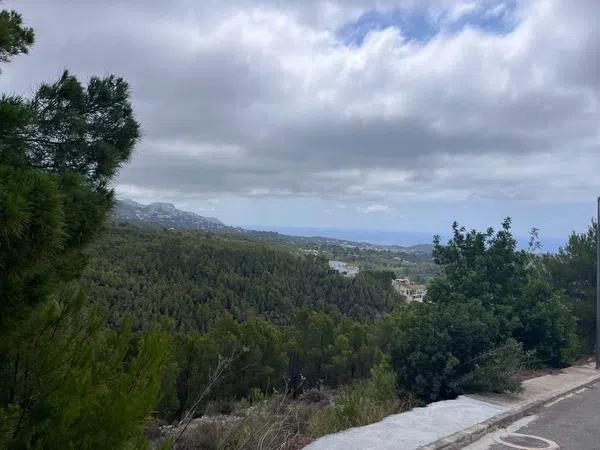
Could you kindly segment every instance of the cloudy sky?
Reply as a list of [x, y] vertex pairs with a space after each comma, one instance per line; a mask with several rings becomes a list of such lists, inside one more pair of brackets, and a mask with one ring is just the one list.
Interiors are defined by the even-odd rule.
[[228, 224], [282, 225], [443, 232], [454, 219], [474, 228], [496, 224], [505, 216], [512, 215], [518, 234], [536, 225], [547, 236], [559, 236], [586, 226], [595, 211], [595, 199], [600, 190], [600, 1], [596, 0], [286, 0], [172, 0], [10, 0], [3, 3], [22, 12], [27, 23], [36, 28], [37, 42], [30, 55], [17, 57], [0, 75], [0, 91], [30, 94], [41, 80], [53, 80], [66, 68], [84, 79], [93, 74], [119, 73], [130, 82], [136, 112], [144, 133], [131, 164], [123, 169], [115, 185], [119, 195], [141, 201], [171, 201], [181, 208], [219, 217]]

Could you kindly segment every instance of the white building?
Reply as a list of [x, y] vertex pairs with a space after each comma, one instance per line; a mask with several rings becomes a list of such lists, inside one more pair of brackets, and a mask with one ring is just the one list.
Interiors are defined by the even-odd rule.
[[359, 268], [356, 266], [347, 265], [345, 262], [331, 260], [333, 261], [329, 261], [329, 269], [335, 271], [346, 277], [355, 277], [359, 272]]
[[425, 286], [412, 283], [409, 278], [398, 278], [391, 281], [394, 289], [406, 298], [408, 302], [419, 301], [417, 302], [422, 302], [427, 292], [427, 290]]

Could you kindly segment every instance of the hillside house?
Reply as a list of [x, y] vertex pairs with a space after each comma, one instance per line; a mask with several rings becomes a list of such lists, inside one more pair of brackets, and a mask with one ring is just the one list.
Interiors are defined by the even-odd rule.
[[359, 268], [356, 266], [348, 265], [344, 262], [331, 260], [329, 263], [329, 269], [335, 271], [348, 278], [355, 277], [359, 272]]
[[412, 283], [409, 278], [399, 278], [392, 280], [392, 286], [395, 290], [406, 298], [408, 302], [419, 301], [417, 302], [422, 302], [427, 292], [427, 290], [425, 286]]

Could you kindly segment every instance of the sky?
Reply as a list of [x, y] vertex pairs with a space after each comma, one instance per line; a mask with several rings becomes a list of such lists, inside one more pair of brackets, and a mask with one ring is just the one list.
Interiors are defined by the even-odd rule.
[[0, 92], [30, 95], [42, 81], [54, 81], [65, 68], [84, 80], [93, 75], [118, 74], [130, 82], [133, 105], [144, 132], [133, 157], [114, 183], [119, 196], [143, 202], [162, 201], [236, 225], [318, 227], [398, 231], [445, 232], [455, 220], [471, 228], [497, 227], [505, 216], [512, 216], [516, 234], [524, 234], [534, 226], [545, 236], [565, 236], [573, 230], [583, 231], [595, 213], [600, 181], [600, 0], [326, 0], [229, 0], [127, 0], [7, 0], [2, 5], [22, 12], [25, 22], [36, 29], [37, 41], [29, 55], [23, 55], [1, 68]]

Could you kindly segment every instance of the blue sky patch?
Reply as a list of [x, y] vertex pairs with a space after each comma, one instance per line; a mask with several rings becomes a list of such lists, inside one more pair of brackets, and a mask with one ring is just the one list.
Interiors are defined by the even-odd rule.
[[429, 21], [425, 14], [418, 12], [409, 13], [409, 12], [397, 10], [393, 11], [381, 11], [373, 10], [363, 14], [357, 21], [342, 26], [338, 31], [338, 35], [347, 45], [362, 45], [364, 39], [369, 32], [383, 30], [391, 27], [395, 27], [399, 28], [404, 36], [411, 40], [426, 41], [432, 38], [439, 30], [437, 26]]
[[409, 41], [426, 42], [442, 31], [457, 32], [467, 27], [472, 27], [481, 29], [491, 33], [505, 34], [513, 30], [515, 25], [512, 19], [512, 14], [516, 6], [516, 0], [483, 0], [472, 3], [472, 8], [465, 8], [463, 12], [457, 14], [451, 10], [435, 18], [425, 10], [404, 10], [400, 9], [384, 11], [380, 10], [371, 10], [361, 15], [356, 21], [344, 25], [336, 31], [340, 39], [348, 45], [360, 46], [369, 32], [382, 30], [392, 27], [398, 28], [404, 37]]

